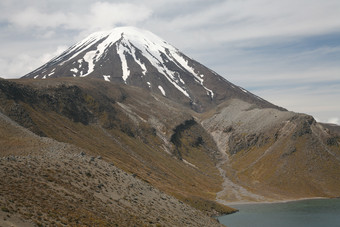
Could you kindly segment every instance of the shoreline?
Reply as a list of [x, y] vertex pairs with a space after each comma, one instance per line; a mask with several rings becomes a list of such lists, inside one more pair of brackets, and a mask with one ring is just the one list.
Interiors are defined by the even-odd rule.
[[248, 201], [230, 202], [226, 202], [227, 205], [232, 207], [234, 205], [246, 205], [263, 204], [268, 204], [283, 203], [294, 202], [308, 200], [326, 199], [340, 199], [339, 197], [305, 197], [307, 198], [291, 199], [280, 200], [266, 201]]

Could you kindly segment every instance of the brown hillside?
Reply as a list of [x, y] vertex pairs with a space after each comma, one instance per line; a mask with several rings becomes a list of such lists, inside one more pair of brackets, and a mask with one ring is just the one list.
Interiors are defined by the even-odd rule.
[[9, 118], [0, 113], [0, 178], [0, 226], [85, 226], [134, 226], [222, 226], [215, 220], [210, 218], [203, 213], [168, 195], [161, 192], [142, 180], [135, 174], [129, 174], [117, 168], [113, 162], [109, 162], [100, 156], [92, 156], [91, 153], [69, 144], [58, 142], [52, 139], [38, 136], [14, 122]]
[[[23, 126], [28, 128], [39, 135], [55, 139], [60, 142], [72, 144], [84, 150], [94, 156], [101, 156], [105, 161], [112, 162], [117, 166], [136, 175], [160, 189], [208, 212], [229, 212], [234, 210], [219, 205], [214, 202], [216, 194], [221, 188], [222, 179], [216, 167], [217, 148], [210, 136], [192, 117], [189, 110], [184, 109], [164, 98], [150, 93], [145, 93], [142, 89], [121, 85], [117, 85], [94, 79], [71, 79], [41, 80], [25, 80], [13, 82], [4, 81], [1, 85], [2, 111]], [[187, 120], [192, 120], [194, 124], [182, 131], [180, 136], [181, 146], [176, 146], [169, 140], [177, 127]]]

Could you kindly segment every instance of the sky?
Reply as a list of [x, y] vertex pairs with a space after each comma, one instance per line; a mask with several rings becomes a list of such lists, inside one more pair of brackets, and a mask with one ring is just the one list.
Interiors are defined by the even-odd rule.
[[133, 26], [148, 30], [166, 40], [187, 55], [213, 70], [230, 81], [275, 104], [295, 112], [311, 114], [317, 121], [340, 124], [340, 0], [334, 0], [176, 0], [127, 0], [123, 1], [63, 0], [0, 0], [0, 78], [18, 78], [30, 72], [93, 32], [112, 29], [119, 26]]

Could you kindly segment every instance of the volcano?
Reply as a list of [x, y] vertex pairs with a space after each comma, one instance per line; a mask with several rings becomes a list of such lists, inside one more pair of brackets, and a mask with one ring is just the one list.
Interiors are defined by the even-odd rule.
[[262, 107], [277, 107], [244, 89], [231, 83], [215, 72], [194, 60], [188, 57], [172, 45], [150, 32], [132, 27], [120, 27], [109, 31], [97, 32], [90, 35], [61, 54], [34, 71], [24, 76], [24, 78], [46, 79], [60, 77], [80, 77], [99, 78], [109, 82], [120, 83], [140, 87], [162, 95], [172, 100], [191, 106], [195, 111], [200, 112], [205, 111], [211, 107], [219, 104], [227, 99], [238, 98], [248, 102], [254, 103]]

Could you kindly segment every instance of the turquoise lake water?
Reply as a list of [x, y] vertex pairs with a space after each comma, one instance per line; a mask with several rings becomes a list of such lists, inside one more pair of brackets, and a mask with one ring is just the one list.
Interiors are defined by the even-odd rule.
[[229, 215], [218, 217], [219, 222], [230, 227], [340, 227], [340, 199], [314, 199], [312, 200], [306, 200], [282, 203], [262, 204], [253, 204], [235, 205], [231, 207], [239, 209], [239, 212]]

